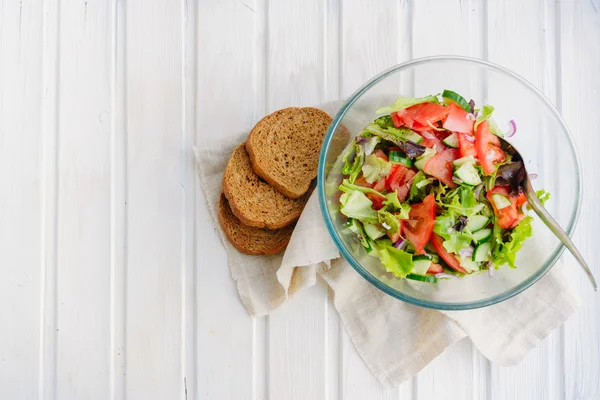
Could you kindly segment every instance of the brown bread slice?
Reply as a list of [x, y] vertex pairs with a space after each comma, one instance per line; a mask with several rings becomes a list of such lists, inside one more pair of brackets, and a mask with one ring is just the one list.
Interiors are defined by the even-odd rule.
[[295, 222], [300, 216], [309, 197], [309, 193], [299, 199], [291, 199], [285, 196], [263, 181], [254, 172], [244, 144], [240, 144], [234, 151], [231, 156], [225, 171], [222, 184], [224, 193], [228, 200], [233, 214], [246, 225], [259, 228], [278, 229]]
[[323, 140], [328, 128], [332, 121], [331, 117], [321, 110], [310, 107], [300, 108], [290, 107], [276, 112], [262, 119], [251, 131], [246, 142], [246, 149], [250, 157], [254, 171], [266, 181], [286, 196], [292, 198], [298, 198], [302, 196], [309, 190], [311, 182], [317, 175], [318, 159]]
[[224, 194], [221, 194], [219, 205], [219, 220], [225, 234], [232, 245], [242, 253], [250, 255], [269, 255], [276, 254], [284, 250], [288, 244], [293, 231], [294, 225], [289, 225], [283, 228], [275, 230], [271, 230], [252, 227], [242, 224], [238, 218], [233, 214], [226, 198]]

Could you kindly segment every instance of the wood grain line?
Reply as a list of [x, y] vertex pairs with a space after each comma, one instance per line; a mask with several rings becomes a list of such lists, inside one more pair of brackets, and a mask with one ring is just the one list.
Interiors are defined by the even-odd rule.
[[111, 152], [110, 156], [111, 180], [110, 210], [111, 226], [110, 302], [110, 392], [112, 400], [124, 400], [126, 381], [125, 377], [126, 359], [125, 343], [126, 331], [126, 308], [127, 222], [127, 168], [126, 85], [125, 79], [126, 71], [126, 10], [123, 0], [113, 0], [111, 20], [112, 25], [111, 56]]
[[43, 46], [42, 53], [43, 75], [42, 107], [43, 157], [41, 176], [43, 177], [42, 190], [42, 215], [41, 240], [43, 248], [41, 259], [41, 316], [40, 320], [39, 399], [54, 399], [56, 393], [57, 315], [57, 282], [56, 265], [57, 259], [58, 183], [57, 175], [58, 171], [58, 151], [59, 129], [58, 112], [60, 47], [59, 43], [60, 27], [60, 4], [51, 0], [44, 0], [43, 5]]
[[197, 23], [196, 10], [197, 4], [195, 0], [181, 0], [182, 68], [182, 99], [181, 116], [182, 120], [181, 145], [181, 182], [182, 196], [181, 219], [181, 269], [181, 289], [181, 376], [183, 377], [181, 399], [197, 399], [197, 382], [196, 378], [197, 362], [196, 340], [197, 334], [196, 284], [196, 230], [195, 217], [196, 213], [195, 180], [195, 164], [192, 147], [195, 143], [196, 120], [195, 105], [197, 81]]

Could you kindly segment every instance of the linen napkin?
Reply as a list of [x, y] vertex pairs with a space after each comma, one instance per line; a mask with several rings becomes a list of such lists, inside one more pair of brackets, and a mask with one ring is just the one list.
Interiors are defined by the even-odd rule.
[[[498, 304], [476, 310], [443, 312], [410, 305], [385, 294], [366, 281], [342, 258], [329, 235], [321, 214], [316, 189], [309, 200], [297, 224], [285, 253], [273, 256], [247, 256], [237, 251], [227, 240], [218, 221], [218, 203], [221, 190], [221, 179], [230, 155], [238, 144], [245, 141], [248, 131], [227, 138], [207, 143], [194, 149], [202, 189], [216, 228], [227, 251], [231, 275], [235, 282], [242, 302], [251, 316], [261, 316], [269, 313], [302, 289], [314, 285], [319, 274], [334, 291], [334, 304], [359, 354], [375, 376], [384, 384], [391, 387], [399, 385], [416, 374], [450, 345], [467, 336], [488, 359], [506, 365], [518, 364], [532, 348], [566, 320], [580, 306], [580, 298], [569, 285], [561, 262], [529, 289], [514, 297]], [[333, 116], [342, 103], [327, 103], [319, 107]]]

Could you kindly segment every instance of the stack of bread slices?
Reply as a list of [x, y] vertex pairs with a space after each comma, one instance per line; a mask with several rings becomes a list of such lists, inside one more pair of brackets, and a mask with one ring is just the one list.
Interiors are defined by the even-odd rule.
[[219, 204], [219, 217], [222, 228], [228, 239], [240, 252], [252, 255], [269, 255], [279, 253], [285, 249], [290, 239], [295, 225], [314, 187], [313, 182], [316, 177], [320, 150], [327, 130], [332, 120], [330, 116], [321, 110], [310, 107], [301, 108], [291, 107], [274, 112], [260, 120], [249, 134], [245, 142], [236, 147], [231, 156], [224, 174], [222, 184], [223, 191]]

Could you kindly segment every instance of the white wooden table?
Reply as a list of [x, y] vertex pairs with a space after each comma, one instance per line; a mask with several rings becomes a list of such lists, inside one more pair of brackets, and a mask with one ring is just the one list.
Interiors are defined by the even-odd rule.
[[291, 105], [308, 105], [345, 97], [380, 70], [414, 57], [441, 54], [473, 55], [501, 64], [529, 79], [557, 105], [573, 132], [582, 160], [586, 188], [575, 241], [600, 277], [597, 201], [600, 197], [597, 162], [600, 139], [598, 113], [600, 90], [600, 0], [441, 0], [437, 1], [309, 0], [0, 0], [0, 399], [589, 399], [600, 399], [600, 303], [576, 266], [572, 276], [584, 299], [583, 308], [516, 367], [506, 368], [487, 362], [466, 339], [453, 346], [410, 381], [395, 390], [384, 389], [370, 374], [341, 326], [323, 282], [267, 317], [251, 320], [243, 309], [228, 271], [225, 253], [214, 231], [194, 170], [191, 146], [215, 135], [225, 135], [250, 127], [265, 113]]

